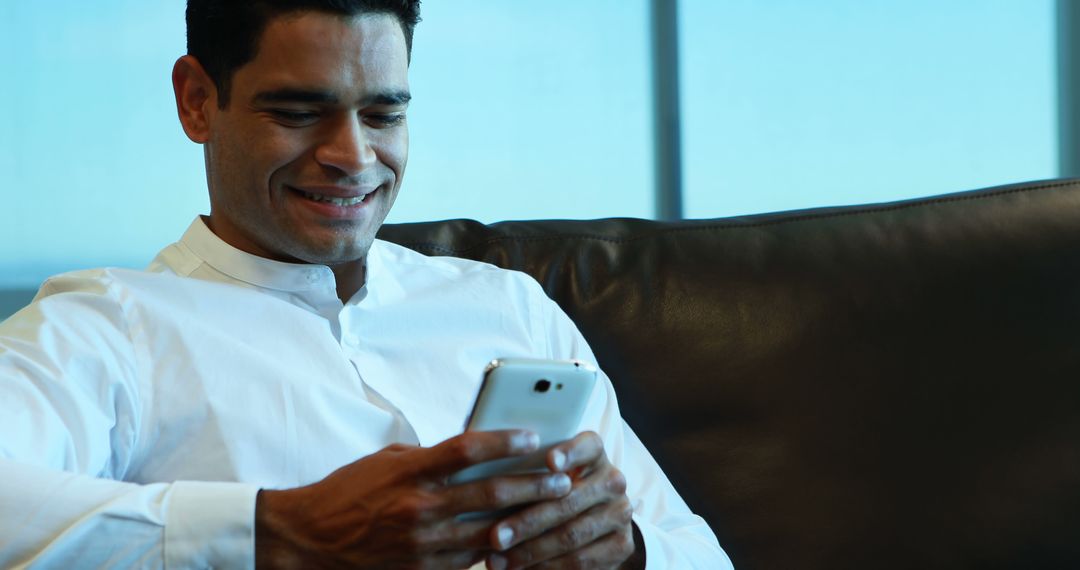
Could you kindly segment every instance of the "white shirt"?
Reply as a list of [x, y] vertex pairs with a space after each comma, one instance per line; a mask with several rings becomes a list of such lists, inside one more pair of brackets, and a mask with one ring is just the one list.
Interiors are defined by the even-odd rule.
[[[596, 360], [573, 323], [528, 275], [462, 259], [425, 256], [391, 243], [376, 240], [367, 259], [367, 284], [345, 305], [337, 298], [335, 277], [327, 266], [280, 263], [241, 252], [218, 239], [198, 217], [180, 241], [164, 249], [146, 271], [107, 269], [75, 272], [48, 279], [32, 304], [0, 325], [0, 566], [85, 567], [253, 568], [255, 496], [259, 488], [287, 488], [316, 482], [334, 470], [396, 442], [430, 446], [460, 433], [486, 363], [501, 356]], [[611, 461], [624, 472], [650, 568], [725, 568], [731, 565], [705, 522], [689, 510], [644, 447], [621, 419], [610, 381], [602, 375], [580, 428], [600, 433]]]

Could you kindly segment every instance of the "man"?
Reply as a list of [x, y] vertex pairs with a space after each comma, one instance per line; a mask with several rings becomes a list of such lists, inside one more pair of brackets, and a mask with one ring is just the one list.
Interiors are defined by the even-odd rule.
[[[518, 431], [458, 434], [484, 362], [502, 356], [593, 359], [578, 331], [535, 283], [522, 275], [463, 260], [428, 258], [374, 238], [401, 188], [407, 157], [408, 66], [413, 28], [418, 20], [418, 0], [189, 0], [189, 54], [178, 60], [172, 73], [178, 111], [185, 134], [205, 148], [211, 214], [196, 219], [181, 241], [163, 250], [146, 272], [109, 269], [63, 275], [47, 281], [33, 304], [0, 326], [0, 458], [0, 566], [85, 567], [398, 567], [463, 568], [484, 561], [489, 568], [552, 567], [726, 567], [729, 563], [705, 523], [690, 512], [622, 419], [606, 377], [591, 398], [581, 434], [547, 452], [550, 473], [496, 478], [454, 486], [446, 477], [471, 464], [530, 452], [538, 446], [534, 435]], [[459, 519], [460, 513], [518, 508], [497, 521]]]

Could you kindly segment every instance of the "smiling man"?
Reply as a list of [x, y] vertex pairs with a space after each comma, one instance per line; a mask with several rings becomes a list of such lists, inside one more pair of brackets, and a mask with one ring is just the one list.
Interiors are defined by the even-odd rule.
[[[580, 434], [547, 452], [548, 472], [448, 485], [447, 477], [471, 464], [535, 451], [535, 435], [516, 431], [459, 433], [484, 365], [495, 357], [595, 358], [564, 313], [525, 275], [459, 259], [430, 258], [374, 238], [401, 189], [408, 153], [408, 70], [413, 28], [418, 20], [418, 0], [189, 0], [189, 53], [175, 62], [173, 81], [180, 121], [189, 138], [204, 146], [211, 210], [142, 272], [116, 269], [77, 272], [49, 279], [32, 304], [0, 327], [0, 566], [62, 567], [464, 568], [481, 562], [492, 568], [726, 567], [730, 565], [706, 524], [687, 507], [620, 416], [611, 383], [604, 377], [589, 401]], [[463, 513], [511, 509], [499, 520], [461, 519]]]
[[326, 265], [334, 271], [342, 301], [347, 301], [363, 284], [364, 258], [399, 192], [408, 154], [407, 106], [410, 99], [408, 84], [408, 44], [402, 26], [393, 14], [341, 16], [311, 11], [283, 14], [267, 23], [254, 58], [231, 73], [225, 97], [218, 94], [211, 74], [199, 64], [201, 52], [216, 47], [193, 45], [175, 66], [174, 81], [180, 117], [186, 133], [194, 141], [205, 145], [212, 210], [206, 223], [218, 237], [238, 249], [267, 259]]

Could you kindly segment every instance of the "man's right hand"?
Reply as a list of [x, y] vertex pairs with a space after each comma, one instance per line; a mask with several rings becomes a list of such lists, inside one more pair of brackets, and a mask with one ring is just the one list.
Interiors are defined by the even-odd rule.
[[463, 513], [492, 511], [565, 496], [570, 490], [570, 479], [563, 473], [500, 477], [452, 486], [445, 484], [449, 476], [465, 467], [495, 459], [526, 454], [538, 448], [536, 434], [520, 431], [494, 431], [490, 432], [467, 432], [429, 448], [395, 444], [343, 467], [317, 483], [296, 489], [260, 491], [256, 502], [255, 533], [256, 563], [257, 568], [331, 568], [340, 567], [467, 568], [490, 552], [489, 532], [494, 520], [456, 521], [455, 517]]

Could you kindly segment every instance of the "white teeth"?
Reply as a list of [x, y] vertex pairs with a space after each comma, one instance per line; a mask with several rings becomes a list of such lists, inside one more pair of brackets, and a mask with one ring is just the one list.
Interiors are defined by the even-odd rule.
[[339, 206], [345, 207], [355, 205], [363, 202], [367, 195], [367, 194], [358, 197], [340, 198], [326, 196], [300, 191], [303, 196], [314, 201], [330, 203]]

